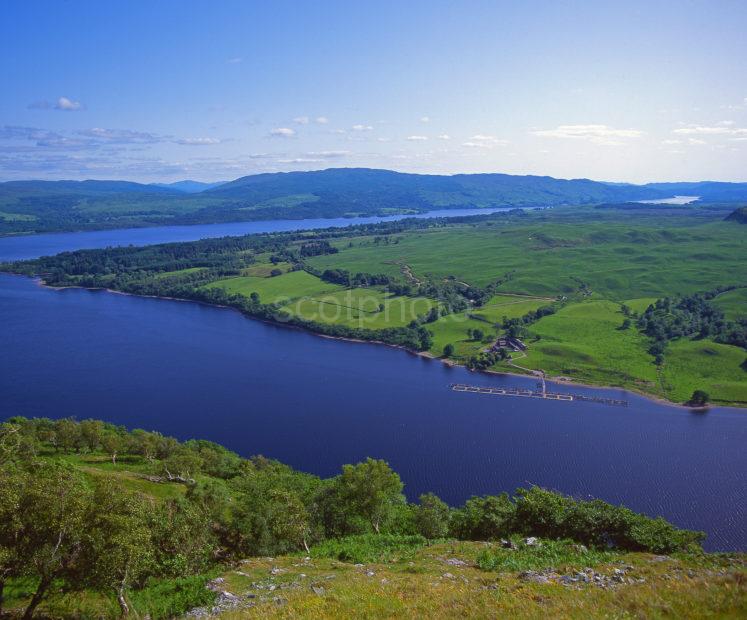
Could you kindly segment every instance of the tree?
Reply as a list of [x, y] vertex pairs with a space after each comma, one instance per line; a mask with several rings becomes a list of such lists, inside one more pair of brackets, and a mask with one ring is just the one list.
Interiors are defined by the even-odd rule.
[[0, 523], [3, 527], [0, 527], [0, 617], [2, 617], [4, 587], [7, 579], [19, 575], [21, 571], [22, 561], [19, 551], [18, 542], [22, 532], [23, 524], [19, 510], [20, 500], [25, 483], [25, 477], [24, 472], [10, 465], [3, 466], [0, 460]]
[[707, 404], [710, 400], [710, 395], [705, 391], [700, 389], [696, 389], [693, 393], [690, 399], [689, 404], [695, 406], [703, 406]]
[[90, 419], [84, 420], [78, 425], [82, 444], [91, 452], [95, 451], [99, 447], [104, 429], [104, 425], [102, 421]]
[[418, 509], [415, 515], [415, 520], [418, 532], [426, 538], [431, 539], [443, 538], [447, 536], [449, 527], [450, 510], [448, 505], [435, 495], [436, 494], [428, 493], [420, 496]]
[[449, 357], [453, 356], [454, 352], [454, 345], [450, 343], [445, 345], [443, 349], [443, 353], [444, 357]]
[[153, 565], [153, 547], [149, 529], [148, 516], [153, 506], [140, 495], [127, 492], [107, 478], [98, 481], [85, 520], [86, 526], [81, 555], [76, 567], [80, 583], [105, 591], [114, 591], [123, 615], [127, 615], [130, 611], [125, 595], [131, 585], [139, 581]]
[[306, 552], [309, 552], [308, 538], [311, 530], [308, 511], [299, 497], [295, 494], [286, 490], [272, 490], [269, 495], [270, 504], [271, 528], [276, 540], [290, 542], [295, 548], [302, 545]]
[[58, 446], [67, 452], [74, 450], [80, 449], [82, 439], [79, 426], [73, 419], [60, 419], [55, 424], [55, 432]]
[[342, 474], [334, 481], [340, 498], [350, 515], [357, 515], [367, 520], [371, 525], [376, 533], [380, 533], [381, 526], [386, 520], [394, 505], [404, 503], [404, 498], [402, 494], [403, 484], [398, 474], [392, 470], [385, 461], [369, 458], [364, 462], [353, 465], [344, 465]]
[[31, 620], [35, 610], [48, 593], [50, 587], [55, 579], [67, 577], [71, 568], [80, 554], [82, 538], [85, 527], [85, 513], [90, 500], [90, 491], [82, 475], [70, 466], [58, 463], [42, 464], [37, 463], [28, 476], [19, 503], [18, 512], [22, 521], [22, 533], [17, 544], [17, 551], [25, 572], [39, 578], [37, 587], [23, 615], [24, 620]]
[[112, 464], [116, 466], [116, 460], [117, 456], [126, 446], [126, 438], [114, 431], [107, 431], [101, 437], [100, 442], [103, 450], [111, 456]]

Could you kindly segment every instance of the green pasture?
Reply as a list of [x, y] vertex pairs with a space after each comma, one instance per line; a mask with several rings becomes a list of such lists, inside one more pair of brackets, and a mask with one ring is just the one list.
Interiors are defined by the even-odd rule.
[[[729, 291], [720, 295], [713, 299], [712, 304], [722, 310], [728, 320], [747, 319], [747, 287]], [[747, 268], [744, 269], [747, 272]], [[745, 278], [747, 278], [746, 272]]]
[[319, 269], [336, 268], [401, 276], [401, 265], [408, 264], [416, 277], [430, 276], [438, 279], [452, 277], [478, 286], [484, 286], [499, 279], [508, 279], [499, 287], [502, 292], [545, 296], [570, 295], [578, 291], [582, 284], [605, 298], [619, 300], [662, 296], [708, 290], [720, 285], [733, 284], [747, 262], [747, 248], [742, 230], [728, 222], [670, 216], [606, 219], [597, 222], [586, 215], [582, 225], [570, 217], [555, 215], [552, 221], [541, 221], [537, 215], [509, 225], [501, 222], [450, 226], [400, 235], [397, 243], [384, 243], [338, 240], [339, 253], [311, 258], [308, 262]]
[[694, 390], [701, 389], [709, 393], [712, 401], [747, 403], [747, 354], [741, 348], [717, 343], [707, 340], [694, 340], [682, 339], [669, 344], [665, 353], [665, 362], [662, 373], [664, 390], [667, 398], [675, 402], [685, 402], [690, 398]]
[[647, 339], [632, 326], [626, 330], [620, 330], [624, 317], [617, 303], [603, 300], [571, 304], [530, 326], [530, 331], [541, 338], [536, 341], [528, 340], [529, 349], [525, 358], [515, 359], [517, 364], [533, 369], [542, 369], [552, 375], [566, 376], [578, 380], [617, 386], [644, 389], [649, 392], [657, 392], [657, 370], [652, 357], [647, 351], [649, 344]]
[[212, 282], [206, 286], [210, 288], [219, 287], [230, 293], [240, 294], [248, 297], [254, 292], [258, 293], [263, 304], [276, 303], [284, 303], [291, 300], [309, 296], [322, 295], [344, 290], [341, 286], [326, 282], [304, 271], [297, 271], [270, 278], [250, 276], [241, 276], [228, 278]]
[[475, 316], [480, 317], [492, 323], [501, 323], [504, 317], [510, 319], [519, 318], [540, 307], [551, 304], [554, 300], [546, 298], [545, 299], [505, 295], [496, 295], [485, 304], [469, 313]]
[[373, 288], [354, 288], [325, 294], [306, 297], [288, 303], [284, 308], [295, 315], [308, 320], [331, 324], [338, 324], [356, 328], [375, 329], [406, 326], [412, 321], [425, 314], [437, 303], [433, 300], [422, 297], [410, 297], [398, 296]]

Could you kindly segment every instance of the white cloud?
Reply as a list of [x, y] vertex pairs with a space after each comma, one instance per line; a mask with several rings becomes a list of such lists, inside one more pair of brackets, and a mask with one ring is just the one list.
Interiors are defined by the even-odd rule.
[[301, 116], [293, 118], [293, 121], [298, 124], [303, 125], [307, 125], [309, 122], [309, 117], [307, 116]]
[[314, 119], [316, 123], [321, 125], [325, 125], [329, 123], [329, 119], [327, 117], [323, 116], [319, 116]]
[[216, 138], [208, 138], [202, 137], [200, 138], [187, 138], [179, 139], [175, 141], [177, 144], [184, 145], [213, 145], [218, 144], [222, 141]]
[[504, 146], [508, 144], [508, 140], [500, 139], [490, 135], [481, 134], [477, 134], [470, 137], [468, 141], [462, 143], [462, 146], [470, 148], [476, 148], [491, 149], [497, 146]]
[[374, 128], [373, 127], [369, 125], [357, 124], [353, 126], [352, 125], [352, 130], [355, 131], [361, 132], [366, 131], [370, 131]]
[[54, 106], [55, 110], [68, 111], [76, 111], [81, 110], [83, 106], [80, 102], [72, 100], [68, 98], [63, 96], [64, 97], [59, 97], [57, 101]]
[[693, 138], [689, 138], [688, 140], [688, 144], [693, 145], [704, 145], [708, 143], [705, 140]]
[[530, 132], [534, 135], [542, 137], [583, 140], [599, 145], [618, 146], [625, 143], [620, 139], [634, 139], [642, 137], [644, 133], [643, 131], [634, 129], [618, 129], [605, 125], [592, 124], [588, 125], [561, 125], [554, 129], [544, 130], [534, 130]]
[[275, 128], [270, 131], [270, 135], [274, 137], [289, 138], [294, 137], [296, 134], [295, 130], [285, 127]]
[[429, 123], [430, 121], [430, 117], [426, 116], [424, 116], [420, 118], [420, 121], [423, 123]]
[[331, 150], [325, 151], [310, 152], [305, 155], [312, 157], [328, 159], [332, 159], [346, 156], [350, 154], [350, 151], [344, 150]]
[[438, 139], [443, 140], [450, 140], [451, 138], [451, 136], [447, 134], [441, 134], [437, 136]]
[[231, 57], [233, 58], [229, 58], [226, 62], [229, 64], [238, 64], [242, 62], [244, 58], [240, 57]]
[[406, 140], [411, 141], [427, 141], [428, 137], [427, 136], [419, 135], [411, 135], [406, 138]]
[[682, 144], [682, 140], [676, 139], [666, 139], [662, 141], [662, 144], [667, 145], [675, 145]]
[[736, 136], [747, 135], [747, 128], [742, 128], [734, 127], [733, 121], [722, 121], [712, 126], [707, 126], [690, 124], [673, 130], [673, 134], [684, 135], [715, 135]]

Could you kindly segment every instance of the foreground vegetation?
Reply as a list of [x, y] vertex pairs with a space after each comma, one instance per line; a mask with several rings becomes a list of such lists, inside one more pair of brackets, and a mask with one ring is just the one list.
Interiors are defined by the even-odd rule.
[[[726, 217], [733, 207], [710, 206], [657, 209], [645, 204], [601, 207], [567, 208], [532, 212], [516, 211], [484, 216], [428, 220], [411, 220], [320, 231], [257, 235], [137, 248], [120, 248], [74, 252], [0, 268], [42, 277], [49, 285], [102, 287], [138, 294], [178, 297], [233, 307], [250, 316], [300, 327], [331, 336], [385, 342], [483, 370], [521, 373], [544, 372], [547, 376], [631, 389], [677, 402], [747, 405], [747, 318], [745, 265], [747, 254], [742, 223]], [[497, 338], [518, 337], [529, 345], [526, 353], [494, 348]]]
[[[416, 504], [406, 502], [400, 477], [381, 460], [343, 466], [340, 475], [324, 480], [259, 456], [246, 460], [214, 443], [195, 439], [183, 443], [156, 433], [125, 429], [94, 420], [12, 418], [0, 425], [0, 602], [11, 617], [113, 617], [129, 613], [137, 617], [168, 618], [198, 607], [235, 610], [257, 608], [258, 614], [387, 617], [417, 612], [446, 616], [451, 608], [485, 616], [499, 609], [529, 613], [537, 596], [557, 595], [558, 609], [578, 610], [644, 603], [647, 592], [665, 578], [643, 553], [679, 554], [665, 566], [670, 575], [687, 570], [693, 596], [677, 603], [678, 583], [656, 598], [684, 612], [732, 612], [744, 606], [743, 556], [704, 555], [700, 549], [703, 533], [678, 529], [660, 518], [655, 519], [597, 500], [578, 500], [536, 487], [518, 490], [512, 499], [507, 494], [471, 498], [461, 507], [451, 508], [433, 494], [422, 495]], [[632, 574], [637, 581], [618, 580], [613, 567], [630, 562], [639, 565]], [[628, 598], [606, 595], [619, 585], [644, 584]], [[578, 594], [571, 591], [588, 583], [603, 590]], [[428, 596], [435, 588], [444, 598], [440, 600]], [[588, 571], [582, 580], [573, 571]], [[569, 592], [552, 588], [573, 585]]]

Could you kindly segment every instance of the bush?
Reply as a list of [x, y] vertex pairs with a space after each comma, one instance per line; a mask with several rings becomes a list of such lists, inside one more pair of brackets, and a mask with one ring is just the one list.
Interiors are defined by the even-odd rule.
[[387, 534], [368, 534], [364, 535], [350, 536], [344, 538], [327, 540], [313, 547], [310, 553], [312, 557], [331, 557], [345, 562], [356, 563], [365, 563], [391, 561], [409, 557], [417, 550], [425, 546], [428, 542], [423, 536], [417, 535], [406, 536]]

